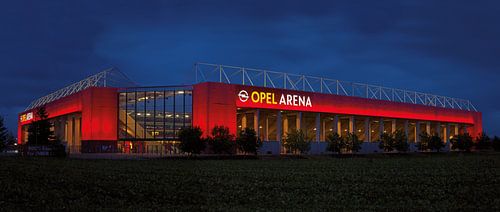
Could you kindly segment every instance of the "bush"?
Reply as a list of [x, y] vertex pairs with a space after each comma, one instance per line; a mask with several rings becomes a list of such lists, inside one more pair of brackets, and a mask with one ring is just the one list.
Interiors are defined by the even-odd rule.
[[345, 138], [344, 142], [346, 146], [346, 151], [354, 153], [359, 151], [361, 148], [362, 141], [358, 139], [358, 137], [356, 134], [352, 133], [348, 133], [346, 137]]
[[495, 151], [500, 151], [500, 137], [499, 139], [496, 135], [492, 141], [492, 146]]
[[294, 152], [305, 153], [310, 150], [310, 139], [305, 134], [302, 130], [292, 130], [291, 132], [287, 133], [287, 135], [283, 145], [287, 148], [288, 148]]
[[244, 128], [246, 129], [242, 130], [236, 140], [237, 148], [246, 153], [257, 154], [257, 152], [258, 148], [262, 146], [262, 141], [257, 137], [256, 132], [254, 129], [248, 128]]
[[467, 133], [463, 134], [461, 134], [454, 136], [451, 140], [450, 138], [451, 148], [454, 150], [459, 149], [457, 150], [463, 151], [467, 151], [468, 153], [471, 149], [473, 145], [472, 137]]
[[476, 141], [475, 145], [474, 145], [477, 150], [486, 150], [491, 148], [491, 143], [490, 138], [485, 134], [487, 133], [483, 132], [479, 134], [477, 138], [476, 136]]
[[186, 153], [193, 154], [200, 154], [200, 152], [204, 150], [206, 145], [204, 139], [202, 139], [202, 130], [198, 127], [186, 127], [188, 128], [184, 128], [179, 131], [178, 136], [180, 143], [180, 147], [179, 145], [180, 150]]
[[235, 143], [234, 139], [234, 135], [230, 134], [228, 128], [223, 126], [216, 126], [212, 129], [211, 134], [211, 135], [212, 136], [208, 137], [208, 142], [212, 148], [212, 151], [217, 154], [233, 154], [234, 152]]
[[341, 154], [341, 150], [345, 148], [345, 143], [342, 137], [337, 133], [332, 133], [328, 135], [327, 135], [326, 139], [328, 144], [327, 147], [327, 151], [333, 152], [336, 153]]

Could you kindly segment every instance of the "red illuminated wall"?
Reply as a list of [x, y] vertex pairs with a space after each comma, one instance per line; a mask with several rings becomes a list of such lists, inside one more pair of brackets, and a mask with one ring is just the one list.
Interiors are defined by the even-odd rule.
[[[62, 98], [47, 104], [45, 107], [49, 115], [49, 118], [80, 112], [82, 114], [81, 127], [82, 134], [81, 135], [82, 142], [87, 141], [117, 141], [117, 135], [117, 88], [108, 88], [92, 87], [80, 92]], [[18, 134], [19, 142], [23, 141], [22, 140], [21, 126], [28, 124], [33, 120], [21, 123], [18, 118]], [[36, 113], [36, 108], [19, 114], [20, 116], [29, 112]]]
[[[394, 118], [428, 121], [460, 123], [470, 124], [468, 131], [471, 135], [475, 136], [482, 131], [482, 117], [480, 112], [476, 112], [404, 103], [355, 97], [316, 93], [248, 86], [217, 83], [208, 82], [195, 85], [193, 93], [193, 125], [201, 127], [204, 132], [216, 125], [222, 124], [230, 127], [232, 133], [236, 133], [236, 108], [256, 108], [282, 110], [288, 110], [329, 113]], [[296, 95], [307, 96], [311, 97], [312, 107], [303, 107], [275, 104], [255, 103], [250, 100], [244, 102], [240, 101], [237, 95], [242, 90], [246, 90], [250, 95], [252, 91], [270, 92], [275, 94], [275, 100], [278, 101], [282, 93]]]
[[235, 87], [231, 85], [218, 83], [201, 83], [193, 86], [193, 126], [197, 126], [200, 127], [205, 135], [216, 125], [229, 127], [231, 133], [236, 133], [236, 112], [235, 91]]

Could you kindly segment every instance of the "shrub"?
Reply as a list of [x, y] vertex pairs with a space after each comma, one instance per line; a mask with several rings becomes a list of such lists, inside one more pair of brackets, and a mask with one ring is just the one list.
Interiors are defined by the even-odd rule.
[[356, 134], [352, 133], [348, 133], [346, 137], [344, 139], [346, 140], [344, 140], [346, 147], [346, 151], [353, 152], [358, 152], [361, 148], [362, 141], [358, 139], [358, 137]]
[[495, 151], [500, 151], [500, 138], [499, 138], [496, 136], [495, 136], [492, 141], [492, 146]]
[[188, 128], [184, 128], [179, 131], [178, 136], [180, 143], [180, 147], [179, 145], [180, 150], [186, 153], [193, 154], [200, 154], [200, 152], [204, 150], [206, 145], [204, 139], [202, 139], [202, 130], [198, 127], [186, 127]]
[[237, 148], [246, 153], [257, 154], [257, 152], [258, 148], [262, 146], [262, 141], [257, 137], [256, 132], [254, 129], [248, 128], [244, 128], [246, 129], [242, 130], [236, 140]]
[[217, 154], [233, 154], [234, 152], [235, 143], [234, 139], [234, 135], [230, 134], [228, 128], [223, 126], [216, 126], [212, 129], [211, 134], [211, 135], [212, 136], [208, 137], [208, 142], [212, 148], [212, 151]]
[[454, 136], [451, 140], [450, 138], [450, 143], [453, 145], [450, 147], [454, 150], [459, 149], [457, 150], [463, 151], [467, 151], [468, 153], [471, 149], [473, 145], [472, 137], [467, 133], [463, 134], [461, 134]]
[[345, 148], [345, 143], [342, 137], [337, 133], [332, 133], [328, 135], [327, 135], [326, 139], [328, 144], [327, 147], [327, 151], [333, 152], [336, 153], [341, 154], [341, 150]]
[[291, 132], [287, 133], [285, 141], [283, 145], [287, 148], [291, 149], [294, 152], [305, 153], [310, 150], [310, 139], [305, 134], [302, 130], [292, 130]]
[[477, 150], [483, 150], [490, 149], [491, 147], [491, 143], [490, 139], [485, 132], [481, 132], [476, 138], [476, 143], [474, 145]]

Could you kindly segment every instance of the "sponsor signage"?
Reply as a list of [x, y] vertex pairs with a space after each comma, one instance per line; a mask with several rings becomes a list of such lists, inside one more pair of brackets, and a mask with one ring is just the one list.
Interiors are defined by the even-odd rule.
[[295, 107], [306, 107], [311, 108], [313, 105], [310, 96], [306, 95], [301, 95], [290, 93], [281, 93], [265, 91], [260, 91], [256, 90], [250, 91], [244, 89], [239, 91], [237, 95], [240, 102], [248, 104], [250, 103], [257, 104], [263, 104], [271, 106], [274, 105], [280, 106]]
[[30, 113], [22, 114], [20, 117], [20, 122], [24, 122], [29, 121], [33, 119], [33, 112], [28, 112]]

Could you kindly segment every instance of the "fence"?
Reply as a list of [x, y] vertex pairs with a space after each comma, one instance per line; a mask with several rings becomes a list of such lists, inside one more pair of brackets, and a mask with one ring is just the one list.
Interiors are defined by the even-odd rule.
[[325, 78], [280, 72], [259, 69], [204, 63], [195, 63], [194, 67], [196, 74], [196, 82], [216, 82], [276, 88], [331, 94], [364, 98], [423, 105], [471, 111], [477, 111], [473, 104], [468, 100], [437, 95], [407, 90], [360, 83], [351, 82]]

